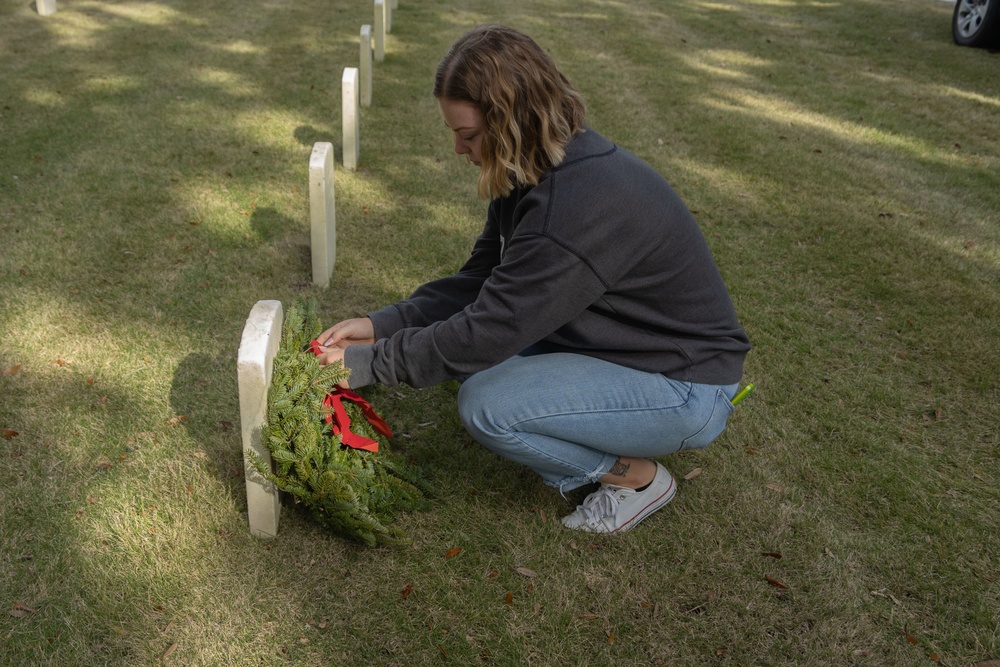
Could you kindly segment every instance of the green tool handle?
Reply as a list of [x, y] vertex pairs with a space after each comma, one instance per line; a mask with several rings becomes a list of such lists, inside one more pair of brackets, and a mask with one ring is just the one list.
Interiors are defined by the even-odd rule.
[[731, 401], [732, 406], [736, 406], [740, 402], [748, 395], [752, 392], [755, 386], [752, 382], [745, 387], [737, 393]]

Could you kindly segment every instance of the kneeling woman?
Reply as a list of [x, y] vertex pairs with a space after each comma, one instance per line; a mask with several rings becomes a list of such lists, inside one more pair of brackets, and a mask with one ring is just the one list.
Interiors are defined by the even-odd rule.
[[569, 528], [595, 532], [625, 531], [673, 499], [677, 487], [671, 474], [652, 458], [707, 445], [723, 431], [750, 346], [706, 242], [691, 214], [667, 182], [647, 164], [586, 126], [584, 101], [544, 51], [530, 37], [507, 27], [488, 25], [472, 29], [454, 44], [437, 69], [433, 92], [454, 135], [454, 150], [479, 168], [478, 194], [490, 200], [485, 227], [459, 273], [422, 285], [408, 299], [330, 328], [318, 340], [327, 348], [320, 363], [342, 360], [350, 371], [349, 385], [355, 388], [377, 382], [421, 387], [451, 379], [462, 380], [458, 403], [462, 422], [477, 441], [504, 457], [533, 468], [547, 484], [563, 492], [596, 481], [602, 485], [562, 522]]

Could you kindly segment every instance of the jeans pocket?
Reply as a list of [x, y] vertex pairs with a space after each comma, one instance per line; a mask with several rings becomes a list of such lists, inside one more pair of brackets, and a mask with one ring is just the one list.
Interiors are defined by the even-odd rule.
[[720, 387], [716, 392], [710, 416], [704, 425], [698, 432], [684, 440], [681, 445], [681, 450], [705, 448], [722, 433], [726, 425], [728, 418], [735, 408]]

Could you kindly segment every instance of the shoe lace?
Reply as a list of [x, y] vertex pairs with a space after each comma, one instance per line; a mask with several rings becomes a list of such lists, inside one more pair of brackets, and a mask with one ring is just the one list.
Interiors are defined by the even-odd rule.
[[619, 502], [615, 494], [616, 489], [613, 487], [602, 487], [587, 497], [579, 508], [585, 516], [587, 521], [590, 526], [595, 526], [599, 524], [603, 518], [616, 515]]

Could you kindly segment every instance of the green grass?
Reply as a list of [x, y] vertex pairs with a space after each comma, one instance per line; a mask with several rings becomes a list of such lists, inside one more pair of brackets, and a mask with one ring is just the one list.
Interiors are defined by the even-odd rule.
[[[384, 62], [376, 66], [373, 105], [362, 114], [360, 170], [337, 172], [338, 259], [330, 289], [311, 286], [307, 166], [313, 142], [332, 140], [340, 156], [340, 73], [357, 62], [358, 29], [371, 21], [371, 5], [359, 0], [260, 2], [66, 2], [53, 17], [39, 17], [26, 1], [0, 5], [0, 428], [18, 433], [0, 440], [0, 663], [7, 665], [925, 665], [967, 666], [1000, 657], [998, 400], [1000, 317], [1000, 55], [951, 45], [949, 3], [826, 2], [525, 0], [515, 3], [400, 0]], [[364, 392], [398, 433], [392, 446], [418, 466], [439, 492], [431, 511], [400, 517], [413, 546], [368, 550], [328, 534], [286, 506], [277, 540], [263, 543], [248, 536], [234, 359], [245, 319], [256, 300], [315, 296], [329, 322], [367, 312], [459, 267], [481, 225], [486, 204], [474, 198], [474, 172], [455, 156], [430, 90], [434, 67], [452, 41], [469, 26], [488, 19], [524, 28], [549, 50], [588, 100], [591, 125], [660, 169], [696, 212], [753, 342], [746, 378], [758, 385], [713, 446], [664, 461], [679, 478], [699, 468], [670, 506], [636, 530], [609, 540], [568, 533], [556, 521], [572, 506], [528, 473], [472, 444], [455, 417], [455, 384], [425, 390], [374, 387]]]

